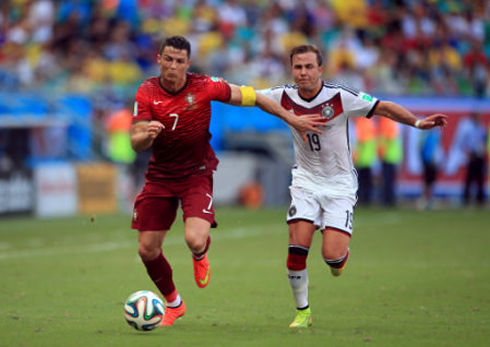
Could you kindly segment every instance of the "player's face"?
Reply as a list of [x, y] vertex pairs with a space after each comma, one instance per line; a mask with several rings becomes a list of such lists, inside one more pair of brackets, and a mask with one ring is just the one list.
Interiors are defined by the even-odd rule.
[[189, 69], [190, 61], [187, 56], [187, 51], [178, 49], [170, 46], [166, 46], [162, 52], [162, 53], [157, 56], [157, 61], [160, 67], [161, 76], [163, 84], [177, 85], [179, 86], [185, 82], [186, 74], [188, 67]]
[[316, 53], [312, 52], [307, 52], [305, 53], [297, 54], [293, 56], [292, 61], [292, 72], [293, 78], [299, 89], [300, 93], [309, 94], [316, 93], [321, 86], [321, 78], [323, 70], [323, 67], [318, 65]]

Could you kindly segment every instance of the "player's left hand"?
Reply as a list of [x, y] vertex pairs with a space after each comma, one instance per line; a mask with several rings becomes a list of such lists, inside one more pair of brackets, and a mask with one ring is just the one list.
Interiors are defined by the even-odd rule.
[[447, 124], [447, 115], [441, 114], [433, 114], [421, 120], [418, 127], [421, 129], [430, 129], [439, 126], [444, 129]]
[[312, 131], [322, 135], [323, 131], [317, 128], [320, 126], [324, 126], [328, 120], [320, 114], [307, 114], [305, 115], [301, 115], [293, 117], [293, 124], [290, 124], [300, 133], [305, 143], [307, 140], [306, 131]]

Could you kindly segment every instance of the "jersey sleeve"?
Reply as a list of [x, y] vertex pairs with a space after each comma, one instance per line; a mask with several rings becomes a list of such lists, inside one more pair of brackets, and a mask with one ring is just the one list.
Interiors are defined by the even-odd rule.
[[211, 100], [214, 100], [222, 102], [229, 102], [231, 98], [231, 89], [228, 83], [218, 80], [219, 79], [209, 77], [207, 83], [208, 87], [207, 88], [210, 94], [211, 98]]
[[351, 92], [346, 90], [341, 90], [342, 103], [344, 106], [344, 111], [350, 116], [365, 117], [369, 118], [373, 116], [373, 114], [375, 107], [379, 101], [378, 99], [368, 94], [362, 92], [356, 93]]
[[143, 83], [138, 89], [135, 98], [134, 109], [132, 123], [135, 123], [141, 121], [151, 121], [152, 117], [150, 105], [150, 99], [148, 95], [147, 87]]
[[281, 99], [284, 89], [283, 87], [276, 87], [272, 88], [259, 90], [256, 92], [264, 95], [279, 104], [281, 103]]

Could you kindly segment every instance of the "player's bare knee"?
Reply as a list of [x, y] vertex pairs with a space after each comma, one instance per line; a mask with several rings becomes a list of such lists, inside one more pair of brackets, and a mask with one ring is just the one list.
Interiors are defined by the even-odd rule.
[[194, 253], [199, 253], [203, 251], [205, 249], [206, 245], [206, 240], [200, 240], [196, 238], [189, 238], [185, 240], [187, 244], [189, 249]]
[[157, 258], [161, 251], [161, 249], [155, 247], [151, 247], [143, 244], [140, 244], [138, 248], [138, 253], [142, 261], [149, 261], [154, 259]]

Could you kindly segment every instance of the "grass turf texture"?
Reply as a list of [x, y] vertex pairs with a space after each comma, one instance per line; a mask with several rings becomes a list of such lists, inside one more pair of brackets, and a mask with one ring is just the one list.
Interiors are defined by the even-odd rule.
[[123, 303], [132, 292], [143, 289], [155, 290], [137, 256], [137, 239], [135, 231], [130, 230], [130, 216], [124, 215], [43, 220], [12, 218], [0, 219], [0, 346], [313, 346], [484, 346], [490, 335], [490, 214], [488, 210], [456, 210], [423, 212], [408, 210], [357, 209], [355, 219], [355, 235], [351, 243], [351, 256], [344, 274], [338, 278], [332, 277], [320, 254], [320, 233], [316, 234], [308, 262], [310, 282], [310, 303], [313, 314], [313, 327], [307, 330], [293, 331], [287, 328], [296, 313], [285, 270], [287, 246], [286, 208], [255, 211], [229, 208], [217, 208], [219, 228], [211, 232], [213, 240], [209, 254], [212, 270], [211, 284], [205, 289], [198, 289], [193, 280], [191, 257], [184, 243], [182, 223], [179, 219], [166, 241], [164, 251], [173, 266], [176, 285], [187, 304], [187, 314], [172, 327], [141, 333], [128, 326], [123, 317]]

